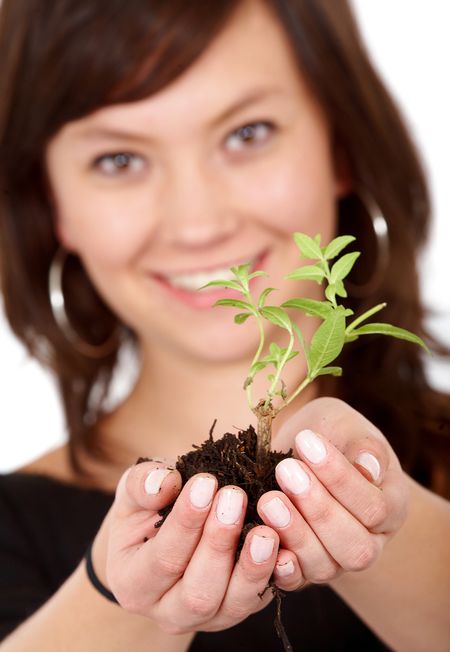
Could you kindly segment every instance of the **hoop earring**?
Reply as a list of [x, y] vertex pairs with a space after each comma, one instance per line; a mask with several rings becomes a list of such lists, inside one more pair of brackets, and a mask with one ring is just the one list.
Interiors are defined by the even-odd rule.
[[378, 288], [388, 266], [390, 257], [390, 242], [388, 224], [380, 208], [373, 198], [364, 190], [358, 190], [356, 194], [370, 220], [375, 238], [377, 249], [375, 269], [369, 281], [362, 284], [358, 284], [349, 280], [345, 282], [350, 295], [356, 298], [365, 298]]
[[117, 328], [105, 342], [99, 345], [91, 344], [80, 337], [75, 331], [71, 325], [68, 318], [65, 307], [65, 301], [62, 287], [63, 269], [68, 255], [67, 251], [60, 247], [53, 258], [49, 269], [48, 282], [48, 288], [50, 304], [53, 316], [56, 322], [66, 339], [77, 351], [87, 357], [94, 359], [100, 359], [112, 353], [119, 343]]

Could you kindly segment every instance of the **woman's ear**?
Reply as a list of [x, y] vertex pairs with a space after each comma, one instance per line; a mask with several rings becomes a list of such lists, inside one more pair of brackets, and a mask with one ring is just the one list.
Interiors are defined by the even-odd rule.
[[336, 198], [342, 198], [349, 194], [353, 188], [353, 183], [348, 156], [343, 145], [335, 138], [333, 145], [333, 157], [335, 177]]
[[65, 224], [59, 213], [56, 198], [52, 188], [47, 168], [44, 168], [44, 173], [43, 177], [44, 181], [44, 190], [46, 198], [51, 214], [51, 216], [56, 237], [60, 245], [68, 251], [75, 253], [75, 250], [69, 233], [68, 232]]
[[71, 237], [67, 230], [63, 221], [55, 213], [54, 218], [54, 226], [57, 238], [61, 246], [69, 252], [76, 253]]

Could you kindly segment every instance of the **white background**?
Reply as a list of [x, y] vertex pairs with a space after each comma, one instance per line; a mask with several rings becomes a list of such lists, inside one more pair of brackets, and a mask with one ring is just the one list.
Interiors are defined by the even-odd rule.
[[[443, 316], [430, 320], [430, 326], [450, 343], [450, 299], [448, 266], [450, 237], [450, 193], [448, 189], [450, 137], [450, 100], [448, 80], [450, 76], [449, 4], [443, 0], [352, 0], [359, 22], [373, 59], [403, 110], [414, 137], [422, 153], [430, 182], [435, 211], [435, 219], [431, 241], [422, 259], [423, 291], [427, 307], [441, 310]], [[10, 471], [65, 440], [62, 414], [52, 380], [33, 361], [29, 360], [21, 345], [13, 338], [0, 313], [0, 471]], [[430, 372], [434, 384], [450, 391], [450, 366], [431, 361]]]

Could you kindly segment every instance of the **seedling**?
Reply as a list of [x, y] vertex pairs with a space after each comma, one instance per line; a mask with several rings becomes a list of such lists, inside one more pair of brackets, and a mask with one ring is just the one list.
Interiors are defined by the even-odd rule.
[[[237, 560], [246, 536], [250, 529], [262, 522], [257, 510], [258, 501], [263, 493], [278, 489], [274, 470], [280, 461], [292, 455], [292, 448], [287, 453], [270, 450], [272, 422], [278, 413], [289, 404], [311, 383], [321, 375], [341, 376], [342, 368], [333, 364], [346, 344], [354, 341], [363, 335], [376, 334], [388, 335], [414, 343], [428, 350], [421, 338], [407, 330], [384, 323], [366, 321], [385, 307], [385, 303], [378, 304], [357, 317], [338, 301], [347, 296], [344, 281], [361, 253], [355, 252], [339, 255], [355, 238], [351, 236], [339, 236], [325, 246], [321, 246], [320, 234], [313, 238], [301, 233], [294, 233], [294, 238], [301, 258], [309, 261], [287, 275], [286, 279], [310, 281], [325, 285], [323, 301], [306, 298], [293, 298], [278, 305], [267, 305], [267, 299], [276, 288], [266, 287], [256, 299], [249, 288], [252, 278], [268, 275], [262, 269], [250, 273], [251, 263], [230, 268], [234, 276], [231, 280], [215, 280], [202, 287], [219, 286], [238, 291], [243, 299], [220, 299], [214, 305], [231, 307], [239, 310], [234, 319], [238, 325], [254, 318], [259, 334], [259, 343], [243, 384], [249, 407], [257, 418], [257, 431], [251, 426], [235, 435], [229, 432], [214, 441], [212, 435], [214, 423], [207, 440], [178, 458], [176, 468], [180, 473], [183, 486], [195, 473], [206, 472], [216, 475], [219, 488], [230, 484], [244, 487], [248, 497], [247, 510], [236, 553]], [[320, 318], [321, 322], [310, 342], [306, 342], [299, 327], [287, 312], [292, 309], [299, 310], [306, 315]], [[275, 627], [286, 652], [293, 652], [281, 619], [281, 599], [283, 595], [272, 578], [260, 597], [270, 586], [276, 599]], [[289, 388], [283, 377], [284, 370], [297, 356], [303, 356], [306, 363], [306, 375], [296, 387]], [[266, 342], [264, 328], [265, 320], [286, 331], [286, 346], [281, 347], [277, 342]], [[255, 375], [268, 370], [267, 389], [264, 397], [255, 402], [252, 392]], [[172, 504], [159, 511], [161, 518], [154, 527], [160, 527], [171, 510]], [[137, 463], [146, 461], [150, 458], [139, 458]]]
[[[311, 383], [318, 377], [324, 375], [342, 376], [342, 368], [331, 364], [337, 359], [345, 344], [355, 341], [361, 336], [372, 334], [388, 335], [417, 344], [427, 349], [421, 338], [407, 330], [385, 323], [373, 322], [363, 323], [385, 307], [387, 303], [380, 303], [353, 319], [353, 311], [340, 304], [338, 299], [347, 297], [344, 280], [350, 272], [361, 252], [353, 252], [338, 256], [355, 238], [349, 235], [339, 236], [325, 246], [321, 246], [321, 235], [316, 235], [314, 239], [303, 233], [295, 233], [293, 237], [302, 259], [313, 261], [297, 268], [284, 278], [294, 280], [308, 280], [321, 284], [325, 283], [325, 297], [322, 301], [306, 298], [293, 298], [279, 305], [266, 305], [267, 298], [276, 288], [266, 287], [255, 300], [250, 289], [250, 280], [258, 276], [269, 276], [266, 272], [259, 270], [249, 273], [251, 265], [247, 263], [231, 268], [234, 278], [230, 280], [215, 280], [201, 287], [220, 286], [241, 292], [243, 299], [219, 299], [214, 305], [232, 307], [240, 310], [234, 317], [235, 324], [241, 324], [254, 317], [259, 333], [259, 345], [250, 366], [244, 385], [249, 406], [257, 418], [257, 468], [262, 469], [262, 460], [270, 450], [272, 421], [279, 412], [288, 405]], [[289, 390], [282, 376], [285, 366], [300, 354], [306, 359], [307, 373], [299, 385]], [[290, 316], [287, 309], [299, 310], [309, 316], [319, 317], [322, 321], [308, 345], [305, 340], [300, 329]], [[268, 321], [286, 331], [288, 340], [286, 347], [281, 347], [275, 342], [268, 343], [268, 353], [262, 355], [267, 346], [265, 339], [264, 321]], [[265, 397], [255, 403], [252, 394], [252, 387], [255, 376], [270, 367], [271, 371], [267, 377], [268, 385]], [[273, 403], [278, 396], [278, 405]]]

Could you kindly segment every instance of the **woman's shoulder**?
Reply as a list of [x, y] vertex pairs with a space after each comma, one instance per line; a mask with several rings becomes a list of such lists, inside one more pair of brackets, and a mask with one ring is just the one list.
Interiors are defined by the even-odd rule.
[[0, 473], [0, 520], [4, 526], [0, 541], [0, 551], [5, 548], [18, 545], [28, 548], [30, 540], [43, 551], [47, 548], [50, 540], [58, 542], [69, 549], [72, 545], [67, 539], [74, 537], [79, 543], [77, 550], [77, 555], [91, 535], [95, 534], [101, 521], [111, 506], [114, 498], [114, 492], [81, 482], [72, 471], [68, 462], [67, 446], [61, 446], [44, 454], [32, 461], [7, 473]]
[[28, 462], [22, 466], [15, 469], [14, 473], [22, 475], [28, 475], [33, 476], [38, 475], [64, 483], [77, 485], [78, 483], [74, 481], [74, 475], [70, 468], [68, 461], [68, 447], [66, 443], [46, 452], [37, 458]]
[[75, 472], [70, 462], [68, 444], [63, 444], [48, 451], [35, 459], [30, 461], [7, 474], [3, 474], [3, 478], [8, 478], [12, 481], [16, 479], [25, 484], [31, 484], [36, 481], [45, 482], [56, 487], [63, 487], [74, 490], [97, 491], [110, 494], [114, 492], [115, 486], [114, 482], [99, 465], [89, 464], [89, 475], [84, 476]]
[[64, 446], [48, 452], [32, 461], [11, 471], [0, 473], [0, 522], [8, 524], [2, 534], [10, 537], [19, 536], [24, 539], [46, 541], [50, 532], [59, 537], [58, 529], [68, 530], [83, 527], [94, 529], [100, 519], [109, 508], [115, 495], [106, 490], [86, 485], [77, 480], [74, 474], [66, 467]]
[[1, 570], [0, 593], [3, 587], [5, 567], [9, 570], [11, 583], [15, 585], [18, 575], [23, 574], [25, 583], [36, 574], [55, 590], [77, 565], [113, 502], [114, 495], [97, 489], [86, 488], [73, 481], [73, 476], [65, 472], [60, 463], [60, 456], [64, 450], [50, 452], [12, 471], [0, 473], [0, 566]]

